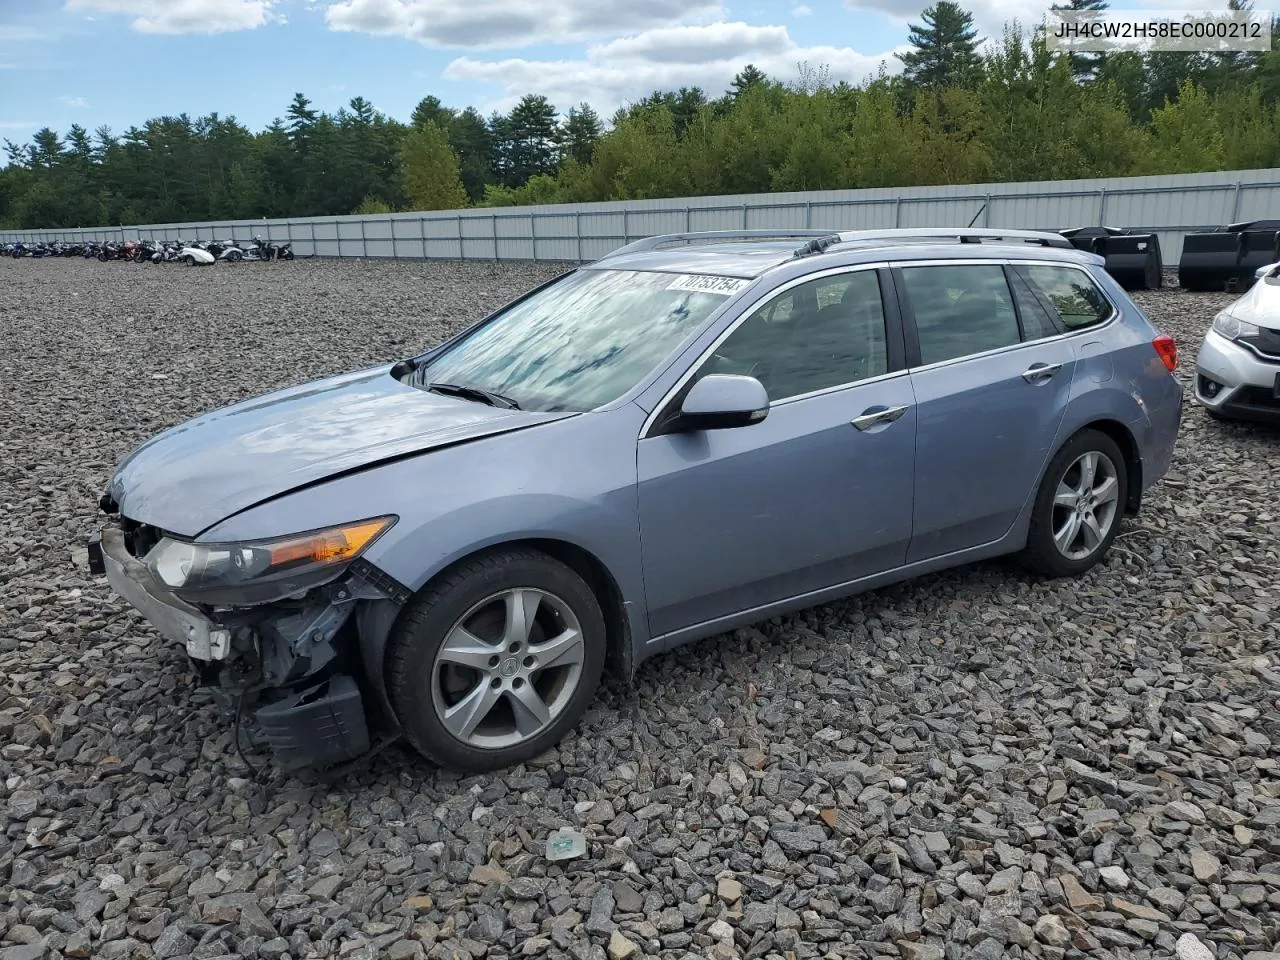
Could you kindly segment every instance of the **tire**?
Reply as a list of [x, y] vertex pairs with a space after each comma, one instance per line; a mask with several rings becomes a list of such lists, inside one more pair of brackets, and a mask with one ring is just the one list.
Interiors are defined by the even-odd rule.
[[232, 262], [240, 262], [243, 258], [243, 254], [238, 251], [232, 251], [228, 256], [228, 260]]
[[[1128, 486], [1127, 465], [1122, 451], [1112, 439], [1099, 431], [1086, 429], [1073, 436], [1051, 460], [1035, 499], [1027, 544], [1021, 559], [1028, 568], [1050, 577], [1071, 577], [1083, 575], [1104, 558], [1119, 530], [1123, 516]], [[1085, 512], [1081, 514], [1074, 509], [1054, 502], [1061, 486], [1063, 494], [1083, 487], [1080, 466], [1086, 457], [1094, 464], [1093, 500], [1087, 499], [1077, 503]], [[1074, 532], [1068, 529], [1072, 512], [1076, 515]], [[1054, 533], [1061, 534], [1067, 549], [1059, 546]], [[1094, 525], [1081, 522], [1080, 517], [1094, 517]], [[1097, 499], [1103, 488], [1114, 494]], [[1104, 485], [1106, 478], [1115, 482]], [[1102, 533], [1100, 540], [1096, 535], [1099, 529]]]
[[[451, 770], [468, 773], [490, 772], [532, 759], [554, 746], [576, 725], [599, 688], [606, 652], [606, 627], [600, 605], [588, 584], [575, 572], [542, 553], [528, 548], [507, 548], [470, 558], [422, 590], [404, 611], [392, 634], [387, 656], [387, 693], [409, 743], [428, 760]], [[481, 698], [481, 725], [469, 732], [459, 723], [456, 733], [447, 726], [442, 712], [473, 696]], [[515, 594], [531, 601], [536, 618], [530, 631], [507, 633], [507, 597]], [[560, 652], [563, 662], [546, 669], [534, 657], [559, 628], [573, 628], [576, 619], [579, 642], [568, 641]], [[485, 645], [477, 651], [474, 643], [449, 658], [445, 643], [462, 624]], [[518, 699], [531, 691], [546, 709], [540, 724], [533, 713], [517, 709]], [[473, 666], [452, 666], [468, 654]], [[520, 646], [504, 646], [514, 637]]]
[[282, 259], [290, 261], [294, 260], [294, 254], [290, 249], [280, 255]]
[[188, 254], [183, 258], [184, 262], [187, 266], [195, 266], [195, 259], [192, 255]]

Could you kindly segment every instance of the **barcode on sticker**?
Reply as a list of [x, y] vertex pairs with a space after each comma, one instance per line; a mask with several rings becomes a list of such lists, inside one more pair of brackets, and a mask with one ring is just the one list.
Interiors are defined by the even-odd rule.
[[729, 277], [705, 275], [680, 275], [668, 285], [667, 290], [684, 290], [724, 295], [730, 295], [749, 283], [748, 279]]

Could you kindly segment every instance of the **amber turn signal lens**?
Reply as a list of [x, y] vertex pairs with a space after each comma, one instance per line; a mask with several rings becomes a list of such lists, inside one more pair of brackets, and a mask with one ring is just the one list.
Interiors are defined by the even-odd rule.
[[331, 563], [354, 557], [391, 524], [392, 518], [386, 517], [322, 531], [271, 545], [271, 567], [301, 561], [320, 563]]

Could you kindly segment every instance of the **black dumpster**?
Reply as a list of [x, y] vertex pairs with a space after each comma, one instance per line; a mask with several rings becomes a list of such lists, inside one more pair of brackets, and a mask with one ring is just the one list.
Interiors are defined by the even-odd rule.
[[1089, 226], [1059, 231], [1077, 248], [1105, 257], [1105, 269], [1126, 290], [1159, 289], [1163, 282], [1163, 265], [1158, 235], [1151, 233], [1134, 233], [1128, 228]]
[[1255, 271], [1260, 267], [1280, 260], [1280, 219], [1250, 221], [1228, 225], [1213, 231], [1189, 234], [1184, 238], [1179, 267], [1179, 283], [1182, 288], [1193, 291], [1245, 290], [1253, 284]]

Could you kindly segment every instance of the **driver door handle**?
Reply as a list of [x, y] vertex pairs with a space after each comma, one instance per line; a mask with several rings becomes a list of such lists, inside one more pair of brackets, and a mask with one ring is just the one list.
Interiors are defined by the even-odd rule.
[[1043, 382], [1053, 377], [1062, 367], [1062, 363], [1054, 363], [1050, 364], [1042, 363], [1036, 363], [1022, 373], [1023, 379], [1032, 384]]
[[908, 410], [908, 406], [904, 405], [894, 406], [895, 407], [870, 408], [862, 414], [851, 421], [852, 425], [860, 430], [865, 431], [875, 426], [895, 422]]

